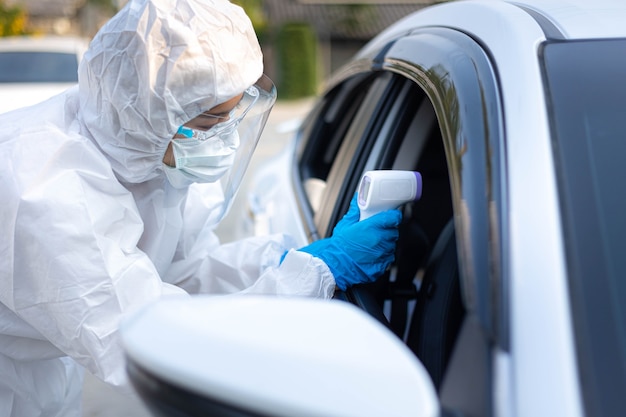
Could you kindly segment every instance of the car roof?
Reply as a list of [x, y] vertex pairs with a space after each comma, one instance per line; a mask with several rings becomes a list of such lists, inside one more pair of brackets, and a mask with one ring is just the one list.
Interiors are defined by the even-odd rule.
[[0, 38], [0, 52], [13, 51], [30, 51], [74, 53], [81, 57], [88, 45], [88, 40], [84, 38], [78, 37], [46, 36], [16, 36]]
[[567, 39], [580, 38], [610, 38], [626, 36], [626, 3], [622, 0], [525, 0], [521, 1], [507, 0], [511, 4], [518, 6], [537, 16], [541, 16], [548, 20], [562, 32]]
[[385, 42], [418, 28], [437, 26], [453, 28], [471, 34], [475, 39], [501, 37], [503, 33], [518, 31], [529, 32], [529, 19], [544, 31], [546, 36], [564, 39], [585, 39], [626, 37], [626, 3], [622, 0], [458, 0], [430, 6], [407, 16], [385, 30], [374, 39], [376, 43]]
[[[507, 71], [513, 75], [524, 76], [537, 71], [527, 65], [536, 65], [538, 45], [549, 39], [566, 41], [584, 39], [626, 38], [626, 1], [620, 0], [458, 0], [437, 4], [408, 15], [383, 31], [360, 50], [352, 61], [372, 60], [391, 42], [429, 28], [446, 28], [461, 32], [469, 36], [488, 50], [494, 63], [498, 67], [500, 72], [506, 67], [510, 67]], [[337, 76], [331, 80], [331, 84], [341, 76], [342, 71], [338, 71]]]

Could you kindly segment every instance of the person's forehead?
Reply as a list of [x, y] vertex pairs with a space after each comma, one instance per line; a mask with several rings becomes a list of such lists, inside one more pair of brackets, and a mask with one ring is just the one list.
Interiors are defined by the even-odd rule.
[[239, 102], [243, 96], [243, 92], [226, 101], [210, 109], [203, 113], [204, 114], [214, 115], [218, 115], [222, 113], [229, 113]]
[[193, 119], [184, 124], [186, 126], [195, 129], [205, 130], [224, 120], [218, 117], [227, 117], [239, 102], [243, 96], [243, 93], [242, 93], [216, 106], [197, 116]]

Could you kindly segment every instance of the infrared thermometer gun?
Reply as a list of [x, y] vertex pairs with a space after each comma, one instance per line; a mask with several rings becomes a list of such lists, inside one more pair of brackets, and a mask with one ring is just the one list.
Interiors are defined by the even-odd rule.
[[420, 172], [410, 171], [386, 170], [367, 171], [363, 176], [358, 188], [358, 206], [360, 210], [360, 220], [363, 220], [383, 211], [396, 208], [407, 202], [416, 201], [420, 199], [422, 192], [422, 178]]

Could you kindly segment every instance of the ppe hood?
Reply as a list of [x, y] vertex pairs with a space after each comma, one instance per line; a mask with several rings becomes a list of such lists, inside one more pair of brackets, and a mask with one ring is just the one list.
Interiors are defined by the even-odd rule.
[[132, 0], [97, 33], [79, 66], [79, 81], [82, 133], [94, 140], [109, 160], [118, 178], [126, 183], [140, 183], [164, 174], [161, 168], [164, 152], [178, 127], [194, 117], [239, 94], [261, 77], [263, 69], [262, 54], [252, 24], [241, 8], [225, 0]]

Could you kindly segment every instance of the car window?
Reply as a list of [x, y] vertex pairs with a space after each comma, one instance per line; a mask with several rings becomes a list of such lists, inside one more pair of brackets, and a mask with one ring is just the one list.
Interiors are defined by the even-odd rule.
[[623, 81], [626, 71], [625, 40], [603, 40], [546, 44], [543, 50], [543, 61], [551, 107], [550, 112], [552, 126], [564, 232], [570, 293], [581, 374], [588, 377], [583, 394], [589, 415], [607, 415], [609, 410], [623, 409], [625, 400], [622, 394], [626, 385], [626, 372], [624, 367], [615, 365], [624, 363], [626, 358], [626, 282], [622, 275], [626, 265], [624, 250], [626, 196], [622, 182], [626, 172], [624, 161], [626, 154], [626, 85]]
[[371, 78], [359, 76], [337, 86], [325, 95], [304, 124], [303, 134], [308, 140], [301, 149], [298, 156], [300, 172], [303, 179], [314, 178], [326, 180], [339, 147], [343, 141], [345, 134], [355, 115], [371, 82]]
[[[389, 72], [385, 76], [385, 89], [370, 118], [370, 125], [357, 140], [351, 139], [343, 142], [339, 154], [351, 162], [333, 167], [329, 177], [329, 183], [340, 183], [341, 187], [333, 187], [343, 190], [336, 195], [333, 216], [329, 217], [328, 233], [344, 213], [363, 173], [375, 169], [389, 169], [419, 171], [424, 181], [424, 189], [420, 201], [404, 205], [395, 265], [375, 283], [354, 287], [336, 296], [360, 306], [386, 325], [413, 350], [430, 372], [436, 387], [440, 386], [444, 370], [449, 359], [464, 316], [458, 272], [449, 171], [441, 130], [432, 101], [416, 82], [402, 75]], [[422, 287], [437, 286], [437, 300], [443, 301], [445, 308], [438, 302], [434, 308], [418, 289]], [[424, 349], [424, 334], [434, 334], [441, 343], [431, 343], [432, 349]], [[438, 276], [440, 259], [449, 269], [443, 270], [445, 283]], [[413, 320], [416, 313], [421, 320]]]
[[370, 74], [358, 74], [331, 89], [322, 99], [304, 123], [300, 133], [301, 140], [297, 157], [299, 180], [309, 211], [309, 217], [314, 218], [313, 235], [324, 236], [332, 213], [333, 203], [340, 191], [341, 184], [331, 180], [332, 176], [336, 176], [350, 164], [352, 155], [346, 152], [345, 148], [358, 143], [373, 119], [378, 101], [387, 87], [391, 75], [374, 76]]
[[68, 53], [48, 52], [33, 52], [11, 51], [9, 52], [0, 52], [0, 83], [68, 83], [77, 82], [77, 78], [78, 62], [75, 54]]
[[[388, 72], [384, 75], [385, 83], [385, 90], [370, 118], [370, 129], [363, 133], [359, 139], [345, 142], [339, 154], [346, 160], [350, 160], [350, 164], [338, 164], [331, 180], [332, 183], [340, 183], [341, 187], [334, 187], [341, 191], [334, 196], [336, 202], [333, 214], [328, 216], [329, 225], [325, 229], [328, 233], [347, 209], [352, 195], [355, 191], [361, 176], [366, 171], [376, 169], [416, 170], [421, 172], [431, 185], [423, 199], [433, 195], [433, 200], [439, 207], [432, 210], [432, 218], [428, 225], [429, 236], [434, 240], [452, 215], [446, 159], [439, 128], [433, 106], [423, 90], [414, 82], [402, 76]], [[423, 202], [417, 206], [427, 206]]]
[[412, 218], [429, 219], [421, 225], [429, 241], [434, 242], [453, 215], [448, 167], [439, 124], [431, 101], [420, 87], [411, 80], [404, 79], [403, 85], [406, 95], [396, 102], [399, 109], [396, 117], [388, 121], [390, 126], [390, 130], [384, 130], [380, 136], [376, 138], [376, 143], [380, 145], [380, 151], [370, 153], [364, 170], [375, 169], [388, 169], [417, 171], [421, 173], [426, 185], [420, 202], [405, 207], [405, 217]]
[[[442, 387], [442, 401], [452, 408], [482, 410], [480, 415], [489, 415], [490, 401], [485, 401], [491, 381], [488, 358], [494, 339], [503, 349], [507, 348], [505, 288], [500, 274], [499, 239], [490, 238], [501, 233], [503, 217], [501, 191], [503, 131], [496, 76], [485, 51], [466, 35], [448, 29], [433, 29], [401, 38], [387, 46], [385, 59], [388, 64], [373, 70], [369, 93], [346, 130], [325, 182], [324, 197], [315, 216], [315, 224], [321, 237], [328, 236], [345, 211], [364, 171], [374, 169], [418, 170], [422, 174], [424, 185], [421, 201], [403, 206], [404, 213], [395, 265], [383, 277], [372, 284], [352, 287], [338, 296], [359, 306], [387, 325], [415, 351], [439, 388], [449, 359], [455, 349], [464, 357], [450, 372], [460, 372], [460, 379], [476, 381], [472, 387], [474, 401], [458, 404], [455, 388]], [[464, 365], [478, 361], [485, 363], [478, 373], [463, 375]], [[444, 273], [445, 291], [435, 275]], [[431, 292], [450, 295], [439, 298], [431, 298]], [[427, 290], [414, 292], [424, 284]]]

